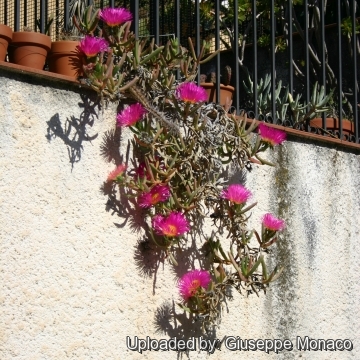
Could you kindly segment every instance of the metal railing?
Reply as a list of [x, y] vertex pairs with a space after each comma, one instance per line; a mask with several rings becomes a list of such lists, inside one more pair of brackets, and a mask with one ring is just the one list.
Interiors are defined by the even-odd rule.
[[[133, 30], [138, 37], [145, 36], [154, 37], [157, 43], [164, 43], [170, 36], [179, 38], [183, 46], [187, 47], [187, 39], [191, 38], [199, 54], [203, 40], [207, 41], [209, 52], [221, 49], [220, 53], [210, 62], [201, 66], [197, 80], [211, 78], [215, 85], [218, 103], [220, 94], [220, 83], [229, 78], [229, 68], [231, 72], [230, 84], [234, 87], [232, 110], [239, 114], [243, 108], [250, 118], [258, 118], [269, 122], [342, 138], [347, 133], [347, 140], [359, 143], [360, 127], [359, 114], [359, 30], [360, 10], [356, 0], [324, 1], [305, 0], [301, 2], [290, 0], [250, 0], [246, 2], [235, 0], [130, 0], [126, 1], [106, 0], [4, 0], [0, 6], [0, 22], [9, 25], [17, 32], [27, 25], [44, 33], [49, 17], [55, 19], [51, 36], [54, 40], [62, 30], [69, 27], [75, 4], [86, 6], [93, 3], [96, 7], [118, 6], [130, 8], [134, 16]], [[327, 116], [339, 119], [337, 128], [328, 128]], [[314, 115], [322, 118], [321, 130], [309, 121]], [[351, 120], [352, 133], [345, 132], [345, 118]]]

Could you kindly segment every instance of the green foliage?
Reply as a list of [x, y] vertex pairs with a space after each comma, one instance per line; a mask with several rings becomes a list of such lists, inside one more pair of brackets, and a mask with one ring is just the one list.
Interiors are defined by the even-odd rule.
[[[282, 87], [282, 81], [279, 81], [275, 89], [276, 109], [276, 117], [283, 121], [291, 119], [294, 124], [313, 119], [323, 112], [328, 112], [330, 109], [330, 105], [333, 100], [333, 89], [326, 95], [324, 86], [319, 87], [317, 81], [313, 86], [311, 99], [309, 104], [301, 103], [301, 94], [297, 94], [294, 98], [289, 92], [288, 87]], [[271, 96], [271, 75], [266, 73], [265, 77], [260, 79], [257, 88], [258, 99], [257, 102], [257, 106], [259, 113], [266, 116], [271, 114], [272, 107]], [[254, 108], [254, 105], [252, 101], [254, 94], [254, 85], [249, 75], [247, 81], [242, 82], [249, 99], [248, 104], [249, 108]]]
[[[342, 20], [341, 29], [342, 27], [342, 34], [346, 36], [350, 39], [352, 35], [353, 32], [352, 21], [351, 17], [347, 17]], [[355, 33], [358, 34], [360, 33], [360, 25], [358, 20], [356, 18], [355, 25]]]
[[[266, 115], [271, 115], [272, 104], [271, 97], [271, 75], [266, 73], [265, 77], [260, 79], [257, 88], [258, 99], [257, 100], [257, 108], [260, 114]], [[289, 103], [287, 102], [288, 94], [288, 87], [284, 88], [282, 85], [282, 80], [277, 85], [275, 92], [276, 106], [277, 110], [276, 115], [279, 119], [285, 120], [287, 115], [286, 115]], [[253, 100], [254, 92], [254, 85], [252, 80], [249, 75], [247, 80], [248, 86], [244, 80], [243, 85], [249, 100], [248, 105], [250, 108], [254, 108]]]
[[[51, 34], [51, 26], [54, 20], [54, 18], [53, 17], [49, 17], [45, 22], [44, 30], [44, 34], [48, 35], [49, 37]], [[41, 23], [39, 18], [38, 20], [37, 18], [36, 23], [35, 31], [40, 31], [41, 29]]]
[[288, 94], [290, 106], [292, 113], [293, 121], [295, 124], [310, 120], [320, 115], [320, 113], [329, 111], [330, 107], [327, 106], [332, 99], [333, 95], [333, 89], [326, 95], [324, 86], [319, 87], [318, 83], [316, 82], [313, 87], [311, 99], [308, 105], [300, 102], [301, 95], [298, 94], [294, 100], [290, 93]]
[[[135, 103], [146, 110], [142, 118], [128, 124], [133, 136], [132, 141], [133, 153], [131, 171], [119, 174], [111, 179], [113, 187], [120, 186], [122, 195], [131, 200], [137, 199], [137, 209], [139, 210], [140, 197], [147, 196], [159, 186], [168, 188], [169, 194], [164, 201], [157, 201], [155, 196], [143, 212], [147, 225], [143, 228], [148, 239], [152, 239], [162, 258], [176, 266], [188, 245], [188, 238], [204, 239], [202, 248], [191, 248], [196, 254], [203, 253], [200, 263], [203, 267], [208, 266], [212, 279], [207, 289], [198, 289], [181, 308], [200, 319], [204, 329], [215, 326], [221, 317], [221, 308], [228, 296], [231, 287], [244, 294], [265, 292], [268, 285], [280, 275], [281, 269], [268, 270], [265, 260], [266, 250], [278, 240], [277, 231], [249, 230], [247, 223], [251, 210], [257, 203], [246, 204], [246, 200], [237, 202], [224, 195], [224, 184], [227, 180], [226, 174], [222, 171], [225, 164], [230, 164], [241, 170], [254, 164], [271, 164], [260, 158], [260, 154], [275, 144], [253, 133], [257, 126], [254, 120], [249, 127], [246, 116], [237, 117], [227, 113], [220, 105], [204, 103], [204, 97], [192, 99], [205, 91], [191, 82], [197, 77], [199, 65], [215, 56], [216, 52], [204, 58], [208, 44], [204, 43], [199, 54], [195, 52], [193, 41], [188, 40], [188, 50], [182, 47], [177, 39], [169, 40], [163, 47], [144, 39], [136, 39], [130, 28], [130, 22], [103, 31], [103, 35], [109, 44], [109, 50], [87, 59], [84, 72], [91, 87], [98, 92], [103, 101], [115, 101], [123, 109], [119, 115], [125, 116], [127, 107]], [[154, 224], [159, 218], [166, 219], [173, 214], [181, 214], [191, 226], [189, 237], [171, 232], [176, 226], [161, 234]], [[206, 218], [212, 218], [214, 230], [209, 238], [202, 230]], [[180, 95], [180, 88], [195, 86], [195, 95]], [[259, 86], [262, 91], [268, 92], [269, 82], [268, 77]], [[91, 15], [87, 26], [83, 20], [84, 27], [91, 35]], [[282, 88], [280, 83], [276, 96]], [[267, 93], [264, 101], [269, 101]], [[229, 68], [226, 77], [230, 77]], [[176, 78], [177, 71], [181, 77]]]

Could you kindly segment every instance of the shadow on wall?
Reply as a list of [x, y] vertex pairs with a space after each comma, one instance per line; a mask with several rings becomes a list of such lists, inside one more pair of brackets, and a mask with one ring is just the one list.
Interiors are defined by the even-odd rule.
[[[172, 339], [183, 339], [187, 341], [192, 340], [197, 343], [201, 336], [202, 342], [202, 349], [200, 350], [206, 351], [210, 354], [217, 349], [221, 350], [222, 346], [222, 339], [217, 340], [216, 330], [212, 329], [207, 329], [206, 333], [202, 332], [201, 327], [194, 326], [194, 322], [200, 321], [199, 317], [192, 316], [185, 313], [179, 314], [175, 313], [178, 306], [173, 300], [172, 303], [168, 302], [164, 302], [156, 311], [154, 321], [154, 326], [157, 333], [161, 335], [166, 334]], [[191, 349], [187, 349], [182, 351], [178, 351], [177, 358], [182, 359], [184, 354], [190, 360], [190, 353]], [[192, 346], [190, 342], [187, 346]]]
[[88, 128], [93, 126], [95, 119], [98, 117], [95, 109], [99, 104], [87, 96], [81, 94], [82, 103], [79, 103], [79, 107], [83, 109], [79, 117], [73, 116], [66, 119], [64, 126], [62, 125], [59, 114], [57, 113], [51, 117], [47, 124], [48, 125], [46, 137], [49, 142], [54, 138], [59, 137], [66, 144], [70, 163], [71, 163], [72, 170], [75, 163], [80, 161], [83, 148], [83, 141], [91, 141], [97, 138], [98, 134], [90, 136], [88, 133]]

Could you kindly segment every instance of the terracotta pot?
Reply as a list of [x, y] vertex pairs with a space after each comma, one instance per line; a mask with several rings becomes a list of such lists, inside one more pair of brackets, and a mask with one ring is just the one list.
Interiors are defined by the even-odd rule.
[[0, 25], [0, 61], [4, 61], [6, 57], [8, 46], [12, 39], [12, 34], [13, 34], [12, 30], [9, 26], [1, 24]]
[[[346, 119], [342, 119], [342, 125], [343, 139], [348, 140], [351, 135], [354, 135], [354, 123]], [[337, 118], [326, 118], [326, 129], [327, 131], [331, 131], [335, 134], [340, 131], [339, 130], [339, 119]], [[322, 118], [315, 118], [311, 120], [310, 121], [310, 126], [316, 128], [321, 128], [323, 127]]]
[[[232, 104], [233, 95], [235, 90], [234, 86], [220, 84], [220, 105], [222, 105], [225, 109], [227, 111], [229, 110]], [[208, 95], [209, 102], [216, 102], [216, 84], [210, 83], [200, 83], [200, 86], [204, 88], [206, 91]]]
[[32, 32], [14, 32], [13, 35], [12, 42], [9, 47], [9, 56], [10, 62], [20, 65], [27, 66], [36, 69], [42, 70], [44, 67], [47, 55], [50, 50], [51, 44], [51, 38], [48, 36], [40, 33]]
[[49, 67], [49, 71], [68, 76], [76, 78], [82, 75], [82, 54], [78, 49], [79, 41], [67, 41], [56, 41], [51, 44], [51, 51], [48, 58]]

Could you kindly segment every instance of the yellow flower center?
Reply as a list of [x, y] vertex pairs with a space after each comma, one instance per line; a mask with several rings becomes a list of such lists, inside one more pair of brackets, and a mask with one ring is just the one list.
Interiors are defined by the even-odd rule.
[[160, 198], [160, 194], [158, 193], [154, 193], [156, 194], [152, 194], [151, 197], [151, 204], [153, 205], [158, 203], [160, 199], [158, 198]]
[[196, 280], [193, 280], [189, 288], [189, 294], [190, 292], [191, 296], [194, 296], [196, 294], [197, 290], [200, 286], [200, 282], [197, 278]]
[[174, 225], [169, 225], [163, 229], [163, 232], [166, 236], [171, 237], [177, 236], [177, 230], [178, 230], [176, 226]]

